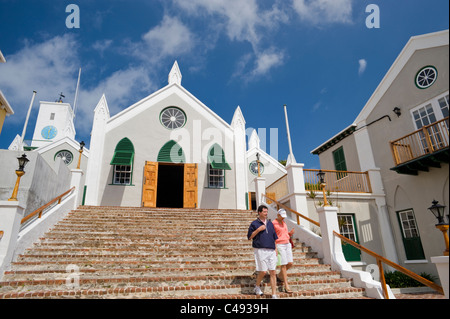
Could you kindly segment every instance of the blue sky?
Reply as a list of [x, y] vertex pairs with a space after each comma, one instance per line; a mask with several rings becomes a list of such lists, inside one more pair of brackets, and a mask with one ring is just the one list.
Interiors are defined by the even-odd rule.
[[[73, 104], [79, 67], [82, 73], [76, 120], [77, 140], [89, 143], [93, 111], [102, 94], [105, 93], [112, 116], [167, 84], [167, 76], [176, 59], [183, 76], [182, 85], [226, 121], [230, 123], [236, 107], [240, 105], [248, 127], [266, 129], [268, 142], [270, 128], [278, 128], [278, 145], [271, 145], [278, 150], [278, 159], [287, 159], [288, 151], [283, 105], [287, 105], [293, 149], [297, 162], [305, 163], [305, 168], [319, 168], [318, 157], [309, 152], [352, 123], [411, 36], [449, 29], [449, 0], [270, 0], [110, 0], [106, 1], [0, 0], [0, 48], [8, 63], [0, 64], [0, 88], [15, 111], [14, 115], [7, 118], [0, 137], [0, 149], [6, 149], [17, 134], [21, 134], [33, 89], [37, 93], [25, 139], [31, 139], [40, 101], [56, 101], [61, 91], [66, 97], [64, 101]], [[74, 2], [80, 8], [80, 28], [66, 28], [66, 7]], [[376, 4], [380, 10], [380, 28], [366, 28], [366, 6]]]

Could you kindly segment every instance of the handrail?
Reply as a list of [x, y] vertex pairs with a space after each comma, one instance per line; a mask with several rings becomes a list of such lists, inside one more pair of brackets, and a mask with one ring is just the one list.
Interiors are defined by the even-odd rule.
[[333, 230], [333, 234], [345, 242], [363, 251], [376, 258], [380, 273], [380, 277], [383, 290], [386, 299], [389, 299], [382, 263], [383, 262], [388, 265], [401, 272], [412, 278], [433, 289], [437, 291], [442, 294], [444, 294], [443, 288], [440, 286], [426, 279], [403, 267], [381, 256], [359, 244], [334, 231]]
[[297, 215], [297, 224], [300, 225], [300, 217], [307, 220], [308, 221], [319, 227], [320, 227], [320, 223], [317, 222], [299, 213], [284, 205], [273, 199], [269, 197], [265, 194], [262, 194], [265, 198], [275, 203], [279, 206], [290, 211], [296, 215]]
[[21, 224], [25, 223], [27, 221], [36, 215], [39, 214], [38, 218], [41, 218], [42, 216], [43, 211], [57, 201], [58, 201], [58, 204], [60, 204], [62, 198], [71, 192], [75, 189], [75, 186], [73, 187], [64, 193], [60, 195], [41, 207], [37, 209], [30, 214], [25, 217], [21, 220]]

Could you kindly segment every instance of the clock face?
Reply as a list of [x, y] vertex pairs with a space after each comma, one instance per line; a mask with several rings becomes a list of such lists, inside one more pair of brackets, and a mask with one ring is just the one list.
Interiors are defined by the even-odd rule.
[[[251, 173], [257, 176], [258, 174], [258, 166], [257, 161], [252, 161], [249, 166]], [[262, 174], [264, 170], [264, 166], [263, 163], [260, 162], [260, 174]]]
[[53, 126], [47, 126], [43, 128], [41, 132], [42, 137], [46, 139], [53, 139], [57, 134], [57, 129]]

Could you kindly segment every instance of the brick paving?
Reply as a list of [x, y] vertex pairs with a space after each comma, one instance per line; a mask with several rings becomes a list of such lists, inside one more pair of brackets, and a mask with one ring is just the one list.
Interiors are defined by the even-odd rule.
[[[255, 279], [253, 249], [246, 237], [248, 226], [255, 217], [254, 213], [248, 211], [220, 210], [150, 209], [110, 207], [84, 207], [72, 212], [15, 261], [0, 283], [0, 298], [139, 298], [160, 299], [164, 298], [235, 299], [271, 298], [267, 275], [262, 286], [265, 295], [258, 297], [253, 294]], [[332, 271], [330, 265], [324, 265], [311, 248], [297, 242], [294, 252], [294, 266], [289, 272], [289, 283], [294, 294], [278, 293], [281, 298], [337, 299], [364, 298], [364, 289], [353, 287], [350, 279], [341, 278], [340, 273]]]
[[398, 294], [394, 294], [397, 300], [398, 299], [447, 299], [444, 295], [437, 293], [431, 292], [429, 293], [418, 293]]

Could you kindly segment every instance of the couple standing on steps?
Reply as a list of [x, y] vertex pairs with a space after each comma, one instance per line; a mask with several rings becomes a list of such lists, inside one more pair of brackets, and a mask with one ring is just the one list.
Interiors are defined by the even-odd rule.
[[[247, 238], [252, 241], [254, 251], [257, 275], [255, 289], [255, 294], [259, 295], [263, 294], [260, 288], [261, 281], [268, 270], [270, 274], [270, 280], [272, 292], [272, 298], [278, 298], [276, 291], [276, 285], [277, 279], [284, 283], [284, 291], [288, 293], [292, 293], [288, 284], [287, 277], [287, 270], [293, 266], [293, 257], [290, 239], [294, 232], [294, 228], [289, 232], [286, 224], [283, 219], [286, 218], [286, 211], [283, 209], [278, 210], [277, 219], [273, 222], [267, 219], [268, 209], [265, 205], [258, 206], [258, 218], [250, 224], [248, 231]], [[277, 257], [277, 251], [281, 258], [281, 266], [280, 277], [276, 275]]]

